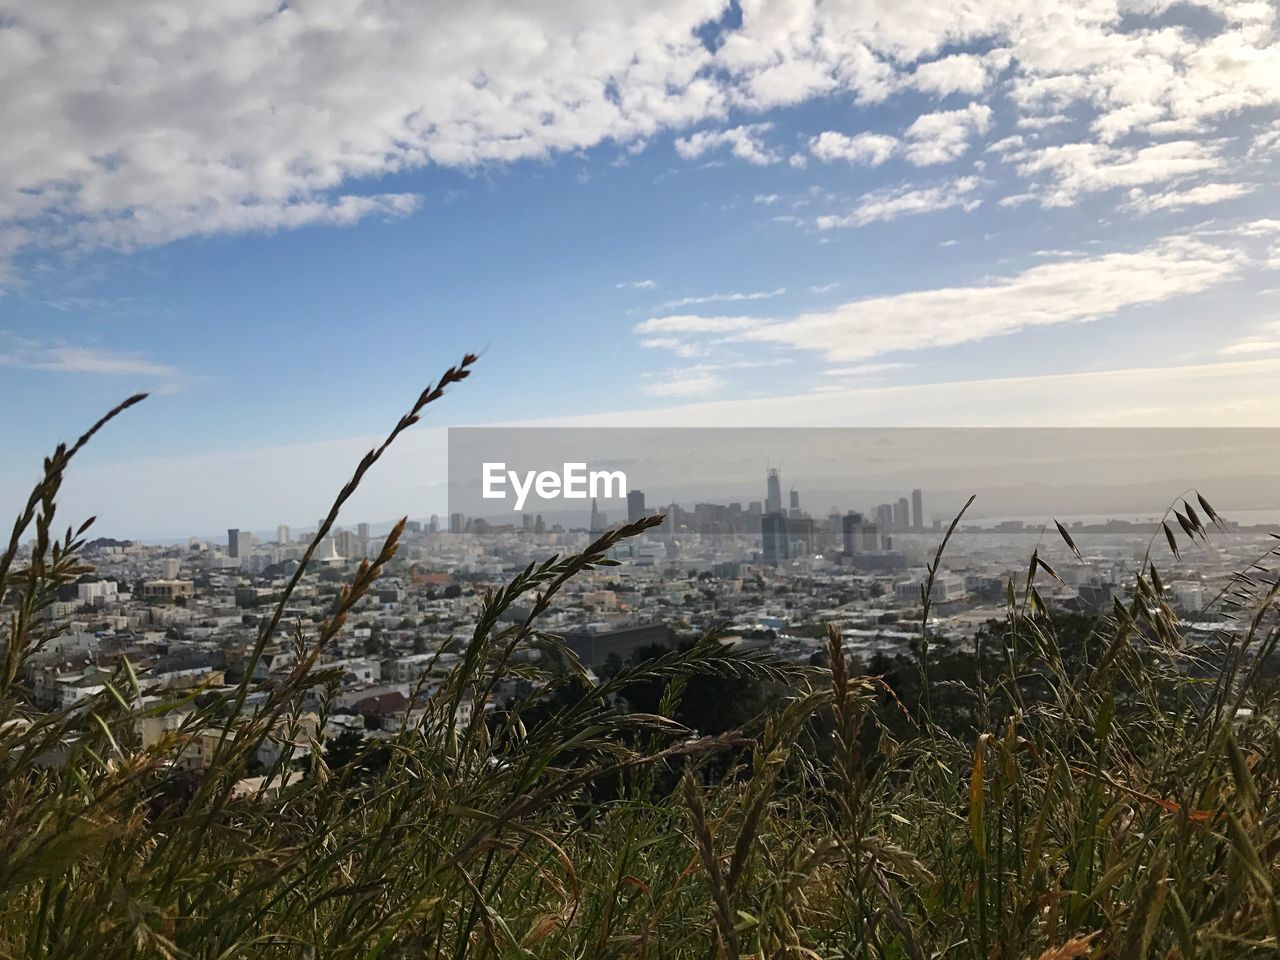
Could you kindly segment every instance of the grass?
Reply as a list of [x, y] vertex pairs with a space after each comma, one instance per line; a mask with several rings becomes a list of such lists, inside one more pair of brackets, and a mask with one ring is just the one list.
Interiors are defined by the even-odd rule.
[[[563, 583], [607, 561], [609, 547], [653, 524], [650, 519], [609, 532], [578, 555], [547, 559], [486, 596], [476, 629], [420, 724], [332, 766], [317, 749], [301, 779], [288, 778], [289, 750], [249, 796], [236, 789], [260, 741], [283, 732], [304, 738], [303, 693], [334, 689], [319, 657], [395, 553], [400, 526], [346, 584], [327, 621], [292, 632], [299, 665], [260, 698], [248, 678], [226, 693], [143, 701], [148, 682], [123, 663], [101, 694], [67, 713], [32, 711], [20, 682], [24, 666], [60, 629], [44, 616], [59, 586], [80, 577], [86, 523], [59, 536], [54, 522], [61, 479], [78, 451], [135, 397], [50, 458], [0, 560], [4, 650], [0, 695], [0, 957], [402, 958], [523, 957], [871, 958], [1274, 957], [1280, 947], [1280, 737], [1271, 669], [1277, 640], [1274, 577], [1251, 567], [1221, 600], [1248, 626], [1241, 638], [1198, 647], [1180, 634], [1154, 563], [1147, 563], [1133, 593], [1074, 648], [1035, 584], [1057, 574], [1035, 555], [1023, 583], [1009, 585], [1006, 623], [976, 638], [971, 683], [948, 679], [924, 617], [916, 654], [920, 695], [909, 698], [846, 660], [838, 632], [828, 631], [828, 664], [820, 668], [725, 652], [714, 636], [627, 667], [597, 686], [585, 682], [573, 656], [538, 625]], [[769, 710], [743, 727], [709, 736], [676, 722], [689, 680], [708, 676], [750, 681], [769, 692]], [[422, 395], [338, 495], [308, 557], [381, 452], [470, 370], [470, 356]], [[1184, 501], [1168, 529], [1170, 546], [1213, 536], [1213, 508]], [[459, 723], [464, 703], [484, 703], [511, 676], [539, 680], [532, 697]], [[183, 724], [147, 746], [137, 736], [140, 718], [189, 707]], [[203, 735], [215, 753], [207, 774], [196, 780], [172, 762]], [[254, 658], [278, 635], [299, 572], [261, 626]], [[629, 689], [662, 690], [653, 712], [618, 710]], [[942, 699], [963, 703], [964, 722], [934, 722]], [[535, 667], [515, 654], [533, 645], [546, 654]], [[531, 611], [514, 625], [501, 616], [514, 606]]]

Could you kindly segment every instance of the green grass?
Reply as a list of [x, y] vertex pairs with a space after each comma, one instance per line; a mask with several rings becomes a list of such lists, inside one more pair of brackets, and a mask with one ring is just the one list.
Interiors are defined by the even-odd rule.
[[[334, 684], [316, 660], [395, 553], [398, 527], [379, 557], [355, 573], [316, 639], [298, 636], [299, 666], [248, 713], [249, 680], [225, 695], [197, 699], [185, 725], [145, 748], [136, 734], [146, 682], [122, 665], [105, 692], [74, 713], [42, 714], [28, 708], [19, 680], [23, 663], [58, 631], [44, 616], [57, 586], [81, 576], [84, 526], [59, 536], [54, 519], [63, 472], [93, 433], [52, 455], [0, 561], [5, 647], [0, 684], [0, 957], [396, 958], [400, 957], [1223, 958], [1276, 956], [1280, 934], [1280, 735], [1270, 669], [1277, 638], [1273, 588], [1255, 570], [1238, 578], [1224, 601], [1250, 629], [1222, 650], [1196, 648], [1179, 634], [1154, 565], [1077, 650], [1039, 598], [1036, 580], [1057, 574], [1034, 557], [1024, 582], [1010, 586], [1006, 624], [981, 636], [973, 681], [954, 680], [924, 630], [917, 654], [919, 695], [900, 705], [880, 678], [857, 676], [833, 630], [824, 669], [723, 652], [715, 638], [626, 667], [598, 687], [584, 682], [572, 656], [538, 626], [563, 583], [607, 562], [607, 549], [651, 524], [648, 520], [609, 533], [579, 555], [547, 560], [486, 597], [479, 623], [421, 726], [332, 767], [316, 756], [304, 778], [283, 786], [287, 754], [255, 796], [233, 792], [262, 739], [277, 730], [300, 732], [303, 691]], [[677, 723], [690, 680], [745, 679], [770, 692], [770, 709], [742, 728], [707, 736]], [[469, 369], [470, 357], [424, 394], [340, 493], [316, 543], [382, 451]], [[535, 696], [457, 727], [462, 702], [483, 702], [510, 675], [547, 680]], [[212, 767], [196, 780], [171, 763], [201, 732], [218, 731]], [[1213, 511], [1183, 503], [1171, 545], [1212, 536]], [[662, 692], [652, 713], [621, 712], [615, 701], [640, 688]], [[295, 579], [260, 632], [259, 653], [278, 628]], [[959, 697], [965, 722], [935, 722], [933, 712]], [[534, 644], [546, 653], [536, 668], [513, 654]], [[514, 626], [500, 616], [513, 605], [532, 612]], [[18, 544], [35, 539], [20, 565]]]

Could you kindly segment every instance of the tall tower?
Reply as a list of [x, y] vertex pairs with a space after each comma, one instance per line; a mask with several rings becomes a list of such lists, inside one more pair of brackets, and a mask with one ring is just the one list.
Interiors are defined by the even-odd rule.
[[912, 491], [912, 526], [915, 531], [922, 531], [924, 528], [923, 503], [922, 490], [917, 488]]
[[633, 490], [628, 492], [627, 496], [628, 516], [628, 523], [634, 524], [645, 516], [645, 496], [642, 490]]
[[890, 532], [893, 528], [893, 506], [890, 504], [879, 504], [876, 509], [876, 526], [883, 532]]
[[604, 515], [600, 513], [596, 498], [592, 498], [591, 508], [590, 525], [589, 530], [593, 533], [603, 531], [607, 525], [607, 521]]
[[862, 552], [863, 546], [861, 538], [864, 524], [862, 515], [855, 511], [850, 511], [844, 515], [841, 521], [841, 528], [844, 553], [850, 556]]
[[253, 540], [252, 534], [248, 531], [242, 531], [232, 527], [228, 532], [228, 556], [232, 558], [242, 558], [247, 556], [252, 552]]
[[790, 547], [787, 525], [787, 518], [779, 512], [764, 514], [761, 519], [763, 560], [766, 565], [775, 566], [789, 559]]
[[767, 493], [765, 503], [765, 513], [781, 513], [783, 509], [780, 476], [780, 471], [775, 468], [769, 468], [767, 474]]

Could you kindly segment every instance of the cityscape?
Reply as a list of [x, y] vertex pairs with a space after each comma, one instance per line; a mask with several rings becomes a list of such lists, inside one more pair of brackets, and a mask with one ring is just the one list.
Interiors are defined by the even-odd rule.
[[[1168, 558], [1161, 523], [1120, 520], [1069, 525], [1084, 562], [1077, 562], [1056, 531], [1009, 520], [985, 525], [959, 520], [939, 570], [926, 569], [951, 520], [928, 513], [922, 488], [867, 510], [813, 516], [803, 508], [801, 491], [785, 488], [779, 468], [767, 470], [761, 501], [651, 506], [640, 489], [626, 492], [626, 523], [661, 514], [660, 524], [609, 549], [618, 566], [584, 576], [568, 589], [543, 628], [558, 634], [590, 670], [615, 669], [641, 648], [674, 645], [720, 627], [727, 645], [767, 650], [780, 658], [806, 663], [824, 648], [826, 624], [839, 627], [848, 655], [864, 662], [877, 655], [907, 655], [918, 636], [922, 587], [931, 582], [931, 633], [960, 643], [984, 623], [1004, 620], [1006, 588], [1025, 574], [1025, 558], [1032, 549], [1055, 564], [1055, 580], [1039, 588], [1057, 608], [1095, 615], [1109, 611], [1157, 551], [1168, 566], [1167, 597], [1189, 633], [1210, 637], [1243, 629], [1214, 603], [1232, 582], [1233, 571], [1249, 566], [1270, 548], [1279, 527], [1223, 523], [1223, 534], [1193, 556]], [[47, 615], [70, 628], [27, 662], [24, 678], [34, 702], [47, 709], [67, 708], [97, 693], [122, 659], [164, 688], [210, 688], [239, 682], [264, 618], [310, 547], [311, 535], [280, 525], [271, 540], [232, 527], [224, 543], [195, 539], [179, 546], [93, 540], [85, 552], [95, 571], [63, 589]], [[607, 531], [610, 519], [594, 500], [581, 526], [547, 525], [540, 514], [501, 523], [458, 513], [405, 524], [399, 561], [351, 614], [352, 626], [328, 645], [316, 666], [341, 676], [324, 731], [313, 731], [313, 744], [348, 733], [374, 739], [395, 733], [406, 717], [420, 716], [475, 624], [485, 592], [548, 554], [580, 550]], [[282, 626], [253, 667], [255, 681], [268, 684], [294, 667], [294, 640], [309, 641], [331, 610], [341, 583], [356, 565], [378, 555], [384, 540], [365, 522], [337, 528], [317, 543], [306, 574], [292, 593]], [[518, 684], [504, 691], [507, 698], [528, 691]], [[504, 701], [500, 694], [484, 705], [493, 710]]]
[[0, 507], [12, 523], [0, 544], [0, 960], [1276, 960], [1280, 939], [1280, 0], [0, 0]]

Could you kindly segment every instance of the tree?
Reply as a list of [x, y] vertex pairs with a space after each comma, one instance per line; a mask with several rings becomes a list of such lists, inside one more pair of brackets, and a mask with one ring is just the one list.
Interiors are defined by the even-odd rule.
[[602, 666], [600, 672], [601, 676], [607, 678], [611, 678], [617, 675], [624, 667], [624, 663], [622, 659], [616, 651], [611, 651]]

